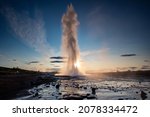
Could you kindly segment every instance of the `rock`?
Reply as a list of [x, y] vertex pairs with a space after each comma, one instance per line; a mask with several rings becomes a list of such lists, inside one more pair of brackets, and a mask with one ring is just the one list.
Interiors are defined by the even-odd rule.
[[53, 81], [51, 85], [54, 86], [55, 86], [55, 83]]
[[71, 100], [82, 100], [86, 98], [89, 99], [95, 99], [97, 97], [95, 95], [87, 93], [88, 94], [64, 94], [62, 99]]
[[95, 96], [96, 92], [96, 88], [92, 87], [91, 86], [92, 94], [94, 94]]
[[83, 100], [85, 98], [81, 95], [77, 94], [65, 94], [64, 96], [63, 94], [63, 99], [68, 100]]
[[55, 87], [57, 88], [55, 89], [59, 89], [60, 85], [59, 83], [58, 84], [57, 83]]
[[95, 95], [89, 95], [88, 94], [87, 99], [95, 99], [96, 98]]
[[123, 98], [119, 98], [118, 100], [125, 100]]
[[33, 96], [34, 97], [38, 96], [39, 95], [37, 91]]
[[87, 93], [86, 96], [89, 96], [90, 94], [91, 93]]
[[138, 91], [135, 92], [138, 94]]
[[143, 91], [141, 91], [141, 96], [142, 100], [145, 100], [147, 98], [147, 94]]
[[79, 84], [74, 84], [73, 87], [78, 88], [79, 88]]

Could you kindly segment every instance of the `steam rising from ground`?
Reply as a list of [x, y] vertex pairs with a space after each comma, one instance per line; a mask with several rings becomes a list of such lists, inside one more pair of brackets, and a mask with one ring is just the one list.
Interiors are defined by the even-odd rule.
[[[47, 41], [45, 32], [44, 27], [44, 21], [43, 21], [41, 13], [38, 11], [35, 12], [34, 15], [30, 15], [30, 14], [26, 12], [21, 13], [10, 7], [4, 7], [6, 8], [2, 9], [2, 14], [4, 15], [8, 22], [15, 36], [21, 40], [41, 54], [45, 56], [50, 56], [50, 55], [52, 52], [52, 50], [49, 45]], [[65, 67], [65, 71], [63, 71], [63, 74], [70, 75], [78, 75], [80, 74], [79, 70], [80, 60], [80, 55], [78, 43], [77, 34], [77, 27], [79, 24], [78, 20], [77, 19], [77, 15], [72, 5], [69, 5], [66, 13], [63, 15], [62, 20], [63, 33], [62, 40], [62, 52], [64, 57], [68, 59], [67, 60], [64, 64], [66, 64]]]
[[77, 15], [72, 5], [69, 5], [66, 13], [63, 15], [62, 20], [63, 33], [62, 40], [62, 46], [63, 56], [67, 57], [68, 58], [66, 68], [63, 74], [71, 75], [75, 76], [73, 75], [79, 75], [79, 61], [80, 55], [78, 43], [77, 34], [77, 27], [79, 24], [78, 20], [77, 19]]
[[20, 39], [28, 45], [33, 48], [38, 52], [43, 55], [48, 56], [49, 56], [50, 52], [51, 52], [50, 49], [49, 45], [47, 41], [45, 32], [44, 28], [44, 24], [41, 13], [38, 11], [35, 12], [34, 17], [32, 17], [27, 14], [23, 13], [19, 13], [12, 8], [8, 7], [6, 7], [2, 12], [6, 18], [9, 23], [10, 26], [12, 30], [15, 34], [15, 36], [19, 37], [19, 39]]

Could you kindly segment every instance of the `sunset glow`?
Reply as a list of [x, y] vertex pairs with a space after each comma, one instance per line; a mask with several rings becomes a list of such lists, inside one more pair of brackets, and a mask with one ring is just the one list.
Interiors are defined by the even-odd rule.
[[[150, 20], [150, 5], [148, 0], [0, 0], [0, 80], [0, 99], [35, 100], [117, 100], [150, 100]], [[83, 108], [84, 111], [91, 108]], [[116, 111], [116, 107], [112, 110]], [[120, 111], [122, 108], [118, 107]], [[98, 110], [100, 108], [94, 108]]]
[[75, 68], [78, 68], [79, 70], [80, 66], [80, 62], [78, 61], [75, 63], [74, 64]]
[[[24, 2], [18, 1], [16, 6], [10, 1], [13, 5], [6, 7], [2, 5], [0, 15], [1, 28], [0, 33], [0, 66], [11, 67], [17, 67], [25, 69], [40, 71], [49, 71], [47, 72], [64, 70], [70, 63], [70, 69], [74, 67], [79, 68], [83, 71], [94, 71], [99, 72], [116, 71], [139, 70], [150, 70], [150, 52], [149, 54], [150, 46], [149, 47], [150, 40], [149, 25], [150, 16], [148, 11], [149, 7], [144, 3], [143, 4], [137, 3], [136, 4], [132, 1], [128, 2], [124, 6], [121, 1], [110, 2], [106, 1], [92, 0], [87, 1], [85, 5], [85, 0], [78, 1], [74, 1], [70, 0], [69, 2], [61, 0], [56, 0], [56, 2], [50, 1], [42, 2], [42, 0], [37, 0], [40, 2], [34, 2], [34, 4], [30, 4], [23, 0]], [[73, 10], [75, 15], [71, 18]], [[72, 41], [67, 41], [67, 38], [72, 39]], [[53, 6], [58, 6], [58, 10]], [[73, 25], [68, 26], [71, 22]], [[35, 10], [35, 6], [39, 6]], [[56, 59], [49, 59], [53, 57]]]

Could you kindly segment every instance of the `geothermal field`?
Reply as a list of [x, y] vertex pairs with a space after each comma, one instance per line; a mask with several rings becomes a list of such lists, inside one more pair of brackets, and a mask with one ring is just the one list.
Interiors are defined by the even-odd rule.
[[18, 96], [21, 94], [17, 93], [18, 97], [14, 99], [37, 100], [93, 100], [128, 100], [141, 100], [150, 99], [150, 78], [145, 75], [142, 75], [138, 76], [136, 72], [130, 72], [130, 71], [123, 73], [116, 73], [96, 74], [86, 74], [81, 73], [80, 66], [80, 52], [78, 44], [77, 33], [77, 27], [79, 23], [77, 19], [77, 14], [76, 14], [72, 5], [69, 5], [66, 13], [63, 15], [62, 20], [63, 33], [62, 40], [62, 46], [63, 56], [67, 58], [66, 62], [61, 70], [58, 74], [50, 78], [56, 80], [34, 87], [30, 89], [26, 90], [27, 94], [27, 96]]
[[[94, 77], [93, 74], [91, 78], [91, 76], [87, 76], [67, 77], [68, 76], [62, 77], [54, 77], [58, 79], [57, 80], [56, 82], [51, 82], [34, 87], [28, 90], [27, 89], [28, 95], [26, 96], [22, 96], [14, 99], [34, 100], [141, 100], [150, 99], [150, 79], [143, 76], [116, 76], [105, 75], [103, 76], [95, 75]], [[17, 95], [20, 96], [19, 92]]]
[[[8, 3], [4, 1], [0, 5], [0, 22], [2, 22], [2, 29], [0, 26], [0, 99], [27, 100], [150, 100], [150, 51], [149, 40], [150, 39], [149, 26], [150, 17], [146, 2], [138, 1], [137, 3], [134, 1], [123, 1], [127, 3], [125, 4], [121, 1], [113, 2], [94, 0], [84, 1], [72, 1], [72, 4], [62, 0], [55, 2], [52, 0], [45, 1], [39, 0], [30, 2], [25, 0], [13, 2], [8, 0]], [[75, 6], [76, 10], [72, 7]]]

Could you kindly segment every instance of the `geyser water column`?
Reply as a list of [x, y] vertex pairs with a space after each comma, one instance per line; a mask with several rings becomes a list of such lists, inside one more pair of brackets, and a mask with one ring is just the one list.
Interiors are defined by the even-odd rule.
[[70, 4], [67, 9], [67, 12], [63, 15], [62, 20], [63, 35], [62, 38], [62, 48], [63, 56], [67, 57], [67, 61], [64, 73], [62, 74], [69, 75], [73, 76], [78, 75], [80, 74], [79, 70], [80, 62], [80, 53], [78, 44], [77, 33], [77, 27], [79, 24], [78, 19], [77, 21], [77, 16], [76, 12], [75, 12], [73, 7], [72, 4]]

